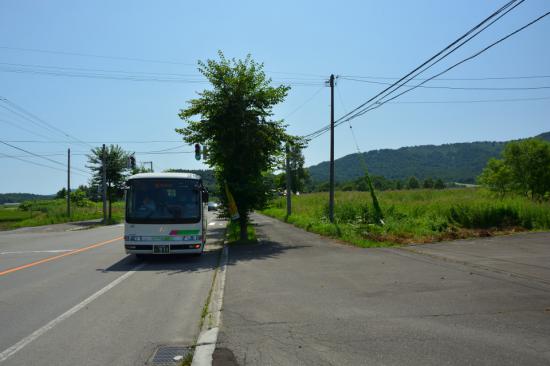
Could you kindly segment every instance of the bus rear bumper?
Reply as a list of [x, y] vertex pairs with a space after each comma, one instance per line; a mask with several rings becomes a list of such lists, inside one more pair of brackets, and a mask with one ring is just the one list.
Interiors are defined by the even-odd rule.
[[[193, 244], [174, 244], [170, 245], [168, 244], [164, 245], [138, 244], [125, 244], [125, 250], [127, 254], [153, 254], [157, 255], [178, 254], [185, 254], [202, 253], [205, 245], [198, 243]], [[157, 247], [162, 247], [160, 248], [154, 248]]]

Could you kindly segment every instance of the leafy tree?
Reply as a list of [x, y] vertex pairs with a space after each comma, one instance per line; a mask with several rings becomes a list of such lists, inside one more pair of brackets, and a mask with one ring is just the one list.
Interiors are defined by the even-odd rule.
[[72, 192], [71, 193], [71, 203], [78, 207], [88, 207], [92, 205], [92, 203], [87, 197], [87, 193], [83, 190], [78, 189]]
[[[106, 178], [108, 209], [108, 219], [110, 222], [112, 215], [112, 201], [118, 199], [122, 199], [124, 184], [128, 175], [127, 160], [130, 154], [117, 145], [111, 145], [106, 148]], [[102, 147], [96, 147], [91, 150], [91, 154], [87, 155], [89, 165], [86, 166], [92, 170], [93, 175], [91, 179], [91, 187], [102, 187], [102, 158], [103, 152]]]
[[444, 189], [446, 187], [444, 182], [443, 181], [443, 180], [438, 178], [435, 182], [434, 184], [434, 188], [437, 189]]
[[504, 197], [506, 193], [512, 189], [513, 181], [512, 173], [510, 169], [503, 160], [491, 158], [488, 162], [482, 173], [478, 179], [478, 182], [492, 191], [496, 192], [500, 197]]
[[432, 178], [428, 178], [424, 180], [423, 184], [423, 188], [429, 189], [434, 188], [434, 182]]
[[[292, 144], [290, 147], [289, 159], [291, 175], [291, 189], [293, 193], [304, 192], [306, 187], [309, 183], [310, 180], [308, 170], [304, 166], [305, 161], [302, 152], [302, 146], [299, 144]], [[277, 188], [284, 190], [286, 190], [286, 157], [282, 157], [281, 168], [285, 171], [277, 176], [276, 183]]]
[[[199, 98], [190, 100], [188, 108], [180, 110], [179, 117], [188, 124], [185, 128], [175, 130], [182, 135], [185, 141], [191, 144], [197, 143], [208, 146], [210, 152], [205, 162], [213, 167], [220, 186], [226, 184], [235, 199], [240, 217], [240, 238], [246, 240], [249, 214], [252, 210], [265, 207], [270, 196], [270, 185], [266, 176], [268, 171], [275, 167], [283, 151], [283, 143], [290, 140], [281, 121], [270, 120], [273, 106], [283, 101], [289, 90], [288, 86], [271, 87], [271, 80], [263, 72], [263, 64], [259, 64], [247, 56], [245, 60], [228, 59], [219, 51], [219, 61], [213, 60], [199, 61], [199, 71], [211, 82], [212, 89], [199, 92]], [[196, 116], [200, 116], [200, 120], [191, 120]], [[226, 201], [228, 197], [221, 197]]]
[[420, 186], [419, 182], [416, 177], [412, 176], [413, 177], [410, 177], [407, 184], [407, 188], [410, 189], [416, 189], [420, 188]]
[[64, 187], [56, 193], [56, 199], [65, 199], [67, 196], [67, 191], [65, 187]]
[[403, 189], [403, 184], [401, 180], [396, 180], [395, 185], [395, 189], [399, 190]]
[[525, 140], [509, 142], [505, 147], [503, 153], [504, 163], [510, 170], [515, 188], [519, 192], [526, 195], [530, 195], [532, 199], [540, 199], [544, 198], [545, 194], [550, 191], [550, 143], [544, 141], [539, 139], [529, 139]]

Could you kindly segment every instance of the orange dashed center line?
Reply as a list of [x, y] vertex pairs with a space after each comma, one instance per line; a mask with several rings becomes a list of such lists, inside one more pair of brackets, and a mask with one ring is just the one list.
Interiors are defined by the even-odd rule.
[[0, 276], [2, 276], [14, 272], [35, 266], [58, 259], [68, 256], [86, 251], [120, 240], [124, 237], [121, 236], [116, 238], [94, 244], [78, 249], [73, 250], [62, 254], [49, 257], [36, 261], [23, 265], [5, 270], [0, 272]]

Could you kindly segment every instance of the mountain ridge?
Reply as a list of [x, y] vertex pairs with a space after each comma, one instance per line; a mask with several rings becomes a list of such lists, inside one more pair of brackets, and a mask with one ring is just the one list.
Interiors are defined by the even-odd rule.
[[[440, 145], [420, 145], [403, 147], [396, 149], [379, 149], [362, 153], [365, 159], [370, 174], [383, 176], [389, 179], [399, 179], [403, 180], [413, 176], [419, 179], [434, 178], [439, 178], [447, 182], [474, 183], [490, 158], [499, 157], [506, 143], [511, 141], [482, 141], [444, 144]], [[335, 160], [335, 181], [340, 182], [349, 181], [364, 176], [364, 169], [358, 153], [353, 153]], [[329, 181], [329, 162], [325, 161], [308, 168], [312, 182], [319, 183]], [[550, 132], [545, 132], [533, 137], [542, 139], [550, 142]]]

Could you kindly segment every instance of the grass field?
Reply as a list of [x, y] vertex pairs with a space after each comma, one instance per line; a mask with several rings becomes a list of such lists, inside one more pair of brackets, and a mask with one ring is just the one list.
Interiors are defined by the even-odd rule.
[[[30, 203], [30, 201], [21, 207], [27, 208], [24, 210], [20, 207], [0, 207], [0, 230], [7, 230], [21, 227], [38, 226], [75, 221], [81, 221], [94, 219], [98, 219], [102, 217], [102, 203], [93, 203], [89, 206], [85, 207], [71, 207], [71, 218], [67, 217], [66, 212], [66, 201], [61, 199], [59, 200], [41, 200]], [[112, 217], [114, 222], [122, 221], [124, 213], [124, 206], [123, 202], [115, 202], [113, 205]]]
[[384, 215], [384, 225], [377, 225], [374, 221], [373, 206], [368, 192], [335, 192], [335, 223], [331, 224], [328, 219], [328, 193], [304, 194], [293, 198], [293, 211], [291, 217], [286, 218], [286, 197], [278, 198], [262, 213], [283, 220], [310, 231], [323, 235], [341, 239], [356, 245], [366, 247], [413, 243], [430, 242], [453, 239], [493, 235], [519, 231], [550, 229], [550, 202], [535, 202], [522, 197], [510, 197], [503, 199], [497, 199], [488, 192], [482, 189], [467, 188], [463, 189], [431, 190], [387, 191], [377, 193]]

